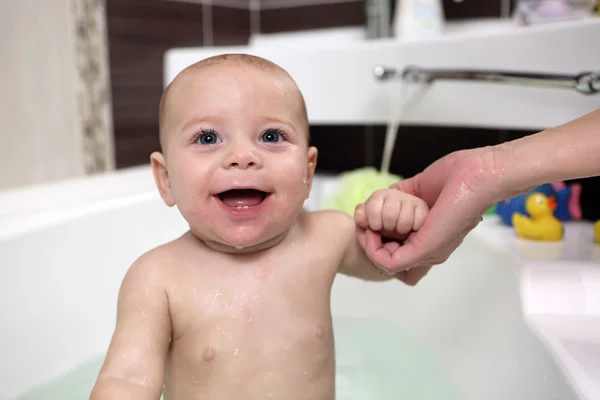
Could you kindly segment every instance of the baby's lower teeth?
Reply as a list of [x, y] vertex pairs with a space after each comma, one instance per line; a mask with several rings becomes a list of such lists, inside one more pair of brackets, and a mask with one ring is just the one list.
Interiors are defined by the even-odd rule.
[[239, 206], [237, 207], [238, 211], [240, 209], [247, 209], [250, 207], [248, 206]]

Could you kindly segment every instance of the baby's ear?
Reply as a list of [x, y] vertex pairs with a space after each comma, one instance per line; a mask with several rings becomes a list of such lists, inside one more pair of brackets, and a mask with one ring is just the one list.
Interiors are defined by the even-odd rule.
[[317, 163], [318, 151], [316, 147], [309, 147], [307, 157], [307, 198], [309, 194], [312, 187], [313, 179]]
[[151, 165], [156, 185], [163, 200], [167, 206], [172, 207], [175, 203], [172, 195], [170, 183], [165, 159], [161, 152], [153, 152], [151, 155]]

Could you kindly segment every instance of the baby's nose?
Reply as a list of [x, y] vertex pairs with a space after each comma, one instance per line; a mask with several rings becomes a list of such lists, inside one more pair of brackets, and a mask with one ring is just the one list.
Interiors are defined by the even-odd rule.
[[238, 147], [226, 159], [224, 167], [227, 168], [233, 168], [244, 169], [256, 167], [260, 166], [260, 160], [258, 156], [253, 148], [244, 148]]

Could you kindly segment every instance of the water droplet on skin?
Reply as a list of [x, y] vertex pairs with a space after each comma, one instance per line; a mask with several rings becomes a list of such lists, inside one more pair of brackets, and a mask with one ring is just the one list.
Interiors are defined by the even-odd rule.
[[219, 292], [216, 292], [214, 297], [212, 303], [215, 304], [215, 302], [218, 297], [219, 296], [220, 296], [223, 294]]
[[234, 353], [233, 356], [236, 357], [238, 356], [238, 349], [236, 349], [238, 348], [234, 349]]
[[216, 328], [217, 330], [218, 331], [225, 336], [230, 339], [231, 339], [231, 336], [229, 335], [217, 326]]

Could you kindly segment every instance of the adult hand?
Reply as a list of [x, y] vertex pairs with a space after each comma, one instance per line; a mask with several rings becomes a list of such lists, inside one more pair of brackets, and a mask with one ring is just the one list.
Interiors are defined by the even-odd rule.
[[409, 234], [402, 246], [390, 246], [382, 243], [381, 236], [374, 232], [368, 232], [366, 245], [370, 248], [369, 252], [376, 255], [373, 261], [389, 273], [410, 285], [414, 285], [425, 276], [433, 265], [443, 263], [462, 242], [464, 238], [482, 219], [483, 214], [502, 196], [501, 175], [497, 171], [496, 158], [492, 147], [453, 152], [435, 162], [418, 175], [395, 184], [390, 187], [402, 191], [423, 199], [431, 209], [421, 228]]
[[600, 152], [600, 109], [562, 125], [495, 146], [460, 151], [441, 158], [418, 175], [395, 184], [391, 187], [419, 197], [429, 205], [430, 211], [420, 229], [410, 234], [402, 246], [383, 245], [380, 232], [369, 231], [366, 238], [367, 250], [378, 255], [373, 261], [408, 284], [416, 284], [429, 270], [432, 266], [444, 262], [461, 243], [466, 235], [480, 222], [485, 211], [496, 202], [526, 193], [540, 184], [600, 175], [600, 164], [598, 156]]

